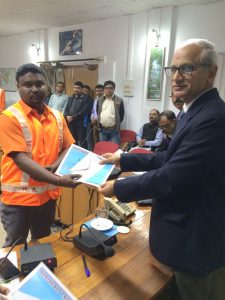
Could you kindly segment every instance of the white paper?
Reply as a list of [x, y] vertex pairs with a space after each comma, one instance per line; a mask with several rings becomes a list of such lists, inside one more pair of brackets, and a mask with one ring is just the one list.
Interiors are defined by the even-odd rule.
[[41, 262], [32, 272], [28, 274], [8, 296], [10, 300], [61, 300], [63, 299], [66, 300], [77, 300], [72, 294], [61, 282], [50, 270], [45, 264]]
[[99, 187], [101, 184], [105, 183], [115, 165], [111, 164], [100, 165], [99, 162], [104, 159], [100, 156], [94, 153], [73, 144], [70, 147], [67, 153], [56, 171], [56, 175], [62, 176], [68, 174], [79, 174], [83, 176], [76, 181]]

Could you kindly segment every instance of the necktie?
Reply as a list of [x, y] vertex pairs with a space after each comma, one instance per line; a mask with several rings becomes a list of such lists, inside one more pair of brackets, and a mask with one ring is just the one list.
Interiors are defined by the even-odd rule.
[[185, 116], [185, 112], [183, 110], [181, 111], [180, 112], [178, 115], [177, 119], [180, 120]]

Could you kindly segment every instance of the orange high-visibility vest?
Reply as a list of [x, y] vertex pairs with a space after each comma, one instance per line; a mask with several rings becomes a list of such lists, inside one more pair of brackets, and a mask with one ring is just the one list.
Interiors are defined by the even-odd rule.
[[[33, 179], [26, 173], [19, 169], [12, 159], [5, 154], [2, 159], [2, 186], [1, 184], [2, 192], [2, 202], [6, 204], [12, 205], [39, 206], [44, 204], [50, 199], [57, 199], [60, 194], [60, 188], [54, 185], [44, 182], [40, 182]], [[38, 151], [35, 146], [37, 141], [40, 137], [35, 134], [35, 121], [37, 126], [39, 121], [34, 118], [33, 124], [31, 121], [24, 113], [22, 107], [17, 103], [2, 112], [11, 118], [16, 118], [21, 127], [22, 132], [27, 145], [28, 153], [31, 158], [41, 165], [43, 165], [43, 161], [38, 161], [38, 156], [36, 152]], [[49, 145], [51, 148], [51, 153], [49, 153], [51, 164], [62, 150], [63, 144], [63, 124], [62, 115], [58, 111], [48, 108], [49, 114], [51, 121], [48, 126], [51, 130], [51, 134], [56, 136], [55, 145]]]
[[5, 91], [2, 89], [0, 89], [0, 112], [2, 112], [5, 108]]

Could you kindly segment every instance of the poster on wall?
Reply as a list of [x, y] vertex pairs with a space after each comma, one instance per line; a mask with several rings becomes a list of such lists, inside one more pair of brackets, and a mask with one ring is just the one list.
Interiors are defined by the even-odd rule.
[[147, 100], [154, 100], [158, 101], [160, 100], [161, 92], [162, 76], [163, 72], [164, 54], [164, 48], [163, 48], [156, 47], [151, 49], [149, 59], [147, 78]]
[[61, 32], [59, 34], [59, 55], [75, 55], [82, 54], [82, 30], [80, 29], [81, 30], [76, 30]]
[[16, 80], [15, 82], [16, 69], [14, 68], [0, 68], [0, 88], [4, 89], [6, 91], [16, 91]]

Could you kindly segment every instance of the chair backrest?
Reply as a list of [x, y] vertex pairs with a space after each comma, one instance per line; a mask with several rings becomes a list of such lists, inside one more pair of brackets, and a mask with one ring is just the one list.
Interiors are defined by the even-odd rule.
[[139, 148], [135, 148], [131, 149], [128, 153], [147, 153], [148, 154], [153, 153], [153, 151], [145, 149]]
[[119, 148], [119, 145], [113, 142], [107, 141], [100, 141], [95, 144], [93, 152], [99, 155], [100, 155], [104, 154], [108, 152], [112, 153], [116, 152]]
[[127, 142], [131, 142], [136, 141], [136, 132], [131, 130], [129, 130], [121, 129], [120, 132], [120, 137], [121, 143]]
[[129, 147], [129, 144], [132, 142], [136, 142], [136, 132], [131, 130], [126, 130], [121, 129], [120, 132], [120, 147], [123, 151], [127, 151]]

